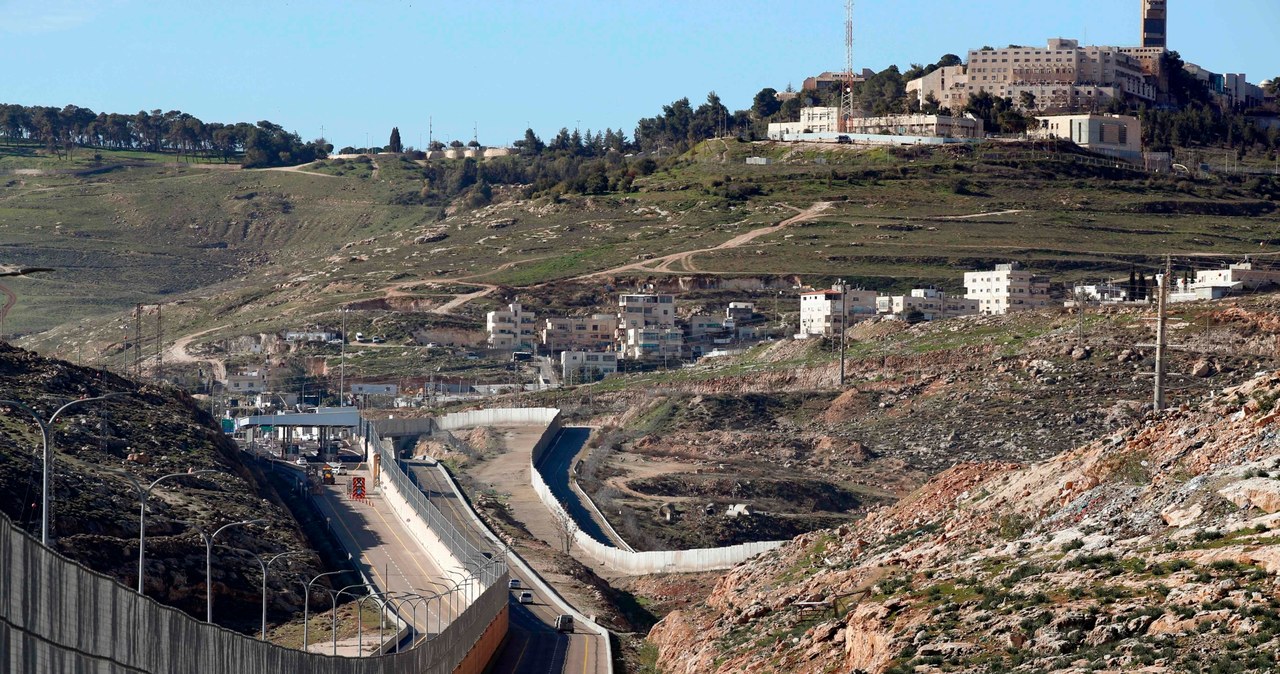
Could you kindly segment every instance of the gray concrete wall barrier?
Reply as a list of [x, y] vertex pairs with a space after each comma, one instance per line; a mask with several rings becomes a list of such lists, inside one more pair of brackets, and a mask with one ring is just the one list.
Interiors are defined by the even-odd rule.
[[201, 621], [138, 594], [105, 575], [99, 574], [57, 554], [0, 516], [0, 605], [0, 671], [30, 674], [74, 672], [88, 674], [237, 674], [279, 672], [299, 674], [450, 674], [464, 661], [509, 603], [505, 572], [473, 604], [426, 646], [393, 655], [362, 658], [334, 657], [280, 647]]

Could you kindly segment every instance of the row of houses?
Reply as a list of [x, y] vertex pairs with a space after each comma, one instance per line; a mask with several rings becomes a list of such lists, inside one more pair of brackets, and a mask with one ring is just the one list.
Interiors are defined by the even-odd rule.
[[1019, 268], [1015, 263], [996, 265], [993, 270], [970, 272], [964, 274], [965, 296], [955, 296], [933, 288], [914, 289], [906, 295], [882, 295], [874, 291], [847, 288], [839, 285], [829, 290], [819, 290], [801, 293], [800, 301], [800, 319], [797, 337], [838, 335], [843, 327], [864, 319], [876, 316], [904, 320], [935, 320], [970, 315], [997, 315], [1044, 308], [1050, 305], [1050, 282], [1048, 278]]
[[[1176, 303], [1203, 300], [1218, 300], [1238, 293], [1280, 288], [1280, 270], [1256, 268], [1250, 261], [1229, 265], [1225, 268], [1196, 271], [1194, 275], [1187, 274], [1180, 276], [1174, 274], [1169, 287], [1168, 301]], [[1164, 283], [1164, 274], [1156, 274], [1152, 281], [1154, 288], [1149, 287], [1144, 280], [1112, 280], [1100, 283], [1075, 285], [1063, 305], [1070, 307], [1083, 302], [1100, 304], [1143, 303], [1154, 301]]]
[[487, 343], [490, 349], [512, 351], [540, 351], [559, 356], [563, 375], [568, 380], [582, 380], [616, 372], [620, 360], [642, 361], [671, 360], [701, 356], [720, 346], [757, 337], [756, 325], [760, 320], [751, 302], [732, 302], [722, 314], [695, 314], [683, 319], [677, 316], [674, 295], [665, 294], [620, 294], [616, 311], [582, 316], [539, 318], [536, 313], [517, 303], [510, 304], [506, 309], [488, 312], [486, 319]]

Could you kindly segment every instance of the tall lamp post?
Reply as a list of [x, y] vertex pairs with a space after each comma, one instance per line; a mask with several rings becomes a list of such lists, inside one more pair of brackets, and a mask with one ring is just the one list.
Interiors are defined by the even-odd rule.
[[220, 533], [232, 527], [266, 523], [265, 519], [253, 519], [227, 524], [214, 531], [213, 535], [207, 535], [201, 530], [200, 534], [206, 545], [206, 622], [212, 623], [212, 597], [211, 574], [211, 558], [214, 541]]
[[304, 607], [304, 631], [303, 652], [307, 650], [309, 643], [309, 601], [311, 586], [322, 577], [344, 573], [347, 571], [345, 570], [334, 571], [321, 573], [314, 577], [305, 584]]
[[182, 473], [174, 473], [161, 476], [144, 488], [138, 480], [132, 475], [122, 471], [117, 473], [127, 478], [139, 493], [140, 502], [138, 572], [137, 591], [140, 595], [144, 593], [145, 528], [146, 503], [152, 490], [165, 480], [172, 478], [217, 473], [213, 470], [193, 470]]
[[116, 392], [98, 396], [78, 399], [65, 404], [58, 408], [47, 421], [29, 406], [19, 401], [6, 399], [0, 399], [0, 404], [7, 404], [18, 408], [30, 414], [37, 422], [41, 430], [43, 449], [41, 529], [41, 543], [48, 547], [48, 533], [50, 502], [49, 485], [52, 465], [51, 450], [51, 443], [52, 427], [59, 415], [72, 406], [84, 403], [119, 398], [129, 394], [122, 392]]
[[263, 575], [262, 590], [262, 615], [261, 640], [266, 641], [267, 605], [267, 578], [271, 564], [280, 559], [289, 556], [310, 554], [302, 551], [286, 551], [273, 556], [268, 560], [264, 562], [262, 556], [256, 554], [252, 555], [259, 564]]

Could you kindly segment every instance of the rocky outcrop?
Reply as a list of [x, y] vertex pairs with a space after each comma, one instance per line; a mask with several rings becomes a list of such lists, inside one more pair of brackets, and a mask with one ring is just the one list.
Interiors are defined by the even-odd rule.
[[[1032, 464], [963, 464], [944, 472], [896, 504], [874, 512], [858, 524], [808, 534], [732, 570], [716, 585], [705, 608], [678, 612], [660, 622], [649, 638], [658, 646], [663, 672], [803, 672], [1062, 671], [1073, 667], [1080, 671], [1197, 671], [1218, 661], [1236, 671], [1275, 671], [1280, 643], [1280, 544], [1280, 451], [1276, 444], [1280, 429], [1268, 403], [1280, 397], [1280, 375], [1266, 374], [1179, 409], [1155, 415], [1060, 456]], [[1223, 645], [1248, 638], [1250, 659]]]

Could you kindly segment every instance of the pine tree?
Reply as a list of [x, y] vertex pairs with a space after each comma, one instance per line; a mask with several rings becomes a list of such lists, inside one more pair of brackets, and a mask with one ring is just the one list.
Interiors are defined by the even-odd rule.
[[392, 129], [388, 146], [388, 150], [393, 153], [401, 153], [403, 149], [400, 133], [397, 126]]

